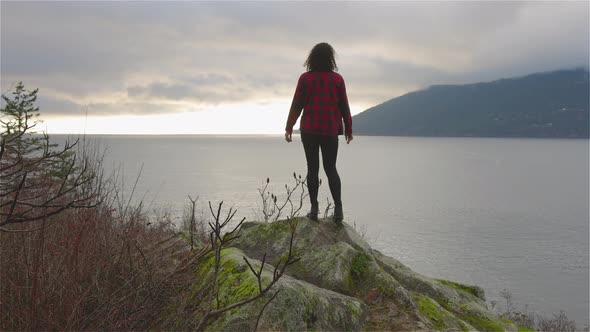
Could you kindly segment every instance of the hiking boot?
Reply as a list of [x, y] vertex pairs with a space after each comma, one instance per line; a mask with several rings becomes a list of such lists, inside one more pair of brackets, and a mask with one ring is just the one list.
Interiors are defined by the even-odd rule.
[[312, 220], [317, 221], [318, 221], [318, 217], [319, 209], [318, 205], [312, 205], [310, 212], [307, 213], [306, 217]]
[[333, 221], [338, 223], [342, 222], [344, 217], [343, 215], [343, 211], [342, 204], [336, 204], [334, 210]]

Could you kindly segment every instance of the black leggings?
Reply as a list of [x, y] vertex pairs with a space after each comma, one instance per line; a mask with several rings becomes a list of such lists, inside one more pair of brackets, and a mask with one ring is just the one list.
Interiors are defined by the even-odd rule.
[[311, 204], [318, 205], [319, 169], [319, 151], [321, 146], [323, 166], [328, 179], [329, 186], [335, 205], [341, 205], [341, 183], [339, 175], [336, 168], [336, 164], [338, 148], [338, 136], [327, 136], [307, 134], [301, 133], [302, 140], [306, 156], [308, 172], [307, 173], [307, 183]]

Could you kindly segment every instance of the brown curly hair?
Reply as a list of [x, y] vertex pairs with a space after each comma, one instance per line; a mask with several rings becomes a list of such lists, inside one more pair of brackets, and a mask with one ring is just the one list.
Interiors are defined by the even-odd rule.
[[326, 42], [322, 42], [314, 46], [310, 52], [308, 57], [304, 63], [304, 65], [307, 69], [307, 71], [337, 71], [338, 69], [335, 59], [335, 52], [332, 46]]

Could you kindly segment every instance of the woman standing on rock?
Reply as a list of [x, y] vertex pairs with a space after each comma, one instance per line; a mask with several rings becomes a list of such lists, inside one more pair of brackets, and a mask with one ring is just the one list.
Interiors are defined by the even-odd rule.
[[[308, 69], [299, 78], [288, 117], [285, 131], [285, 140], [291, 143], [293, 127], [303, 109], [303, 113], [300, 123], [300, 131], [307, 161], [307, 183], [311, 205], [311, 210], [306, 217], [317, 221], [319, 211], [318, 200], [319, 174], [319, 152], [321, 148], [324, 171], [327, 175], [330, 189], [335, 206], [333, 220], [340, 223], [344, 218], [341, 197], [341, 182], [336, 167], [338, 147], [338, 135], [344, 134], [348, 145], [353, 139], [352, 130], [352, 121], [343, 77], [334, 71], [338, 70], [335, 60], [335, 50], [327, 43], [319, 43], [313, 47], [304, 65]], [[344, 131], [342, 123], [344, 119]]]

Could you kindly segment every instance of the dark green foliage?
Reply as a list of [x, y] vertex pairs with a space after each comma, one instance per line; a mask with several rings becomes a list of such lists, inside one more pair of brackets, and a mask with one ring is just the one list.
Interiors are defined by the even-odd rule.
[[[35, 136], [30, 134], [35, 134], [34, 128], [38, 122], [35, 119], [39, 117], [39, 108], [34, 105], [36, 101], [38, 89], [32, 91], [26, 90], [22, 82], [19, 82], [11, 94], [13, 96], [2, 95], [0, 112], [1, 134], [2, 141], [5, 146], [3, 150], [6, 153], [5, 158], [11, 158], [15, 160], [20, 156], [24, 156], [38, 152], [44, 149], [44, 138], [38, 135]], [[13, 143], [8, 146], [8, 142]]]
[[39, 108], [34, 105], [37, 98], [38, 89], [31, 91], [25, 89], [23, 83], [19, 82], [12, 93], [13, 97], [11, 98], [3, 94], [1, 111], [4, 134], [10, 137], [21, 134], [35, 126], [33, 119], [39, 116]]
[[370, 257], [363, 253], [357, 253], [359, 254], [355, 255], [351, 263], [351, 276], [354, 278], [360, 279], [363, 274], [368, 271]]
[[525, 77], [498, 80], [493, 82], [462, 85], [440, 85], [407, 94], [371, 108], [355, 116], [353, 121], [356, 134], [377, 135], [419, 136], [536, 137], [546, 137], [589, 138], [589, 72], [585, 68], [533, 74]]
[[98, 159], [93, 160], [88, 152], [84, 150], [76, 154], [77, 140], [73, 143], [67, 142], [61, 147], [50, 142], [48, 134], [38, 134], [34, 127], [39, 123], [36, 119], [39, 115], [39, 108], [35, 106], [38, 90], [27, 91], [22, 83], [18, 83], [10, 95], [2, 94], [0, 113], [0, 179], [2, 195], [0, 218], [0, 231], [13, 231], [3, 227], [7, 225], [39, 221], [69, 209], [93, 207], [101, 203], [100, 198], [102, 187], [101, 172]]
[[41, 169], [49, 176], [57, 180], [63, 179], [69, 173], [79, 165], [71, 165], [74, 157], [74, 151], [69, 150], [61, 153], [57, 153], [49, 158], [41, 158], [56, 150], [58, 145], [49, 141], [49, 137], [44, 133], [40, 134], [34, 130], [39, 122], [39, 108], [35, 105], [38, 89], [28, 90], [24, 87], [23, 83], [19, 82], [10, 96], [3, 93], [0, 111], [1, 143], [4, 147], [1, 158], [9, 162], [21, 159], [30, 160], [37, 158], [43, 162], [29, 163], [30, 167], [23, 167], [23, 171], [39, 173]]

